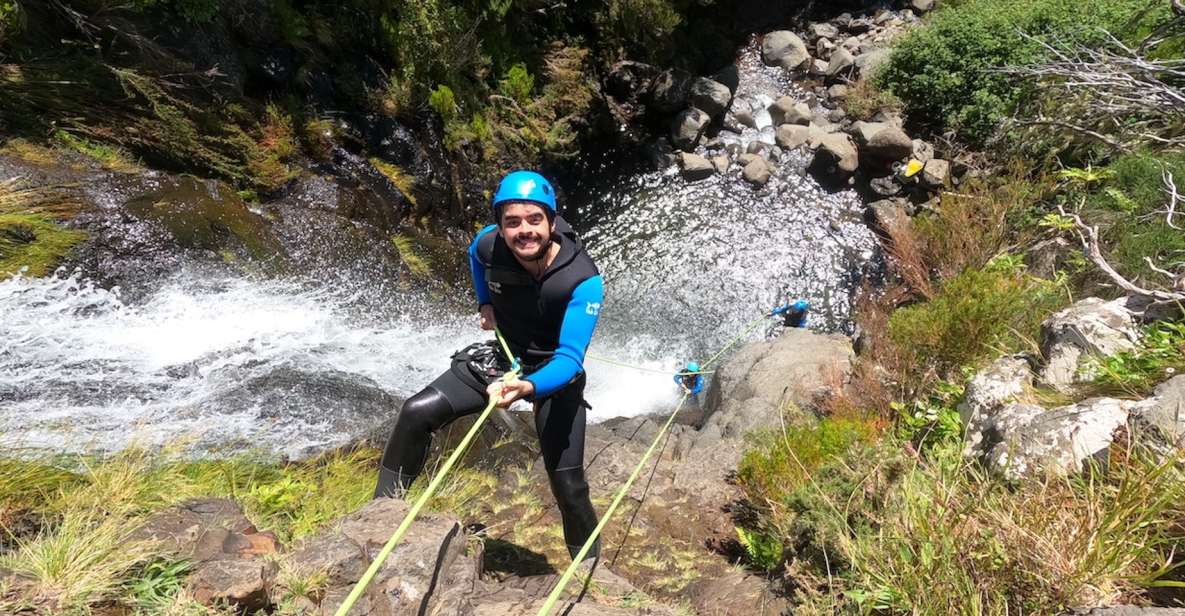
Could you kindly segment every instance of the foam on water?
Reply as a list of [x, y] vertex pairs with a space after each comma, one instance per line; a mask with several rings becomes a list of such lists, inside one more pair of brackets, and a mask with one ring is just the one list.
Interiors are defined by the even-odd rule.
[[[447, 368], [452, 351], [487, 337], [471, 315], [449, 315], [427, 302], [411, 302], [396, 314], [373, 315], [358, 311], [353, 298], [293, 281], [201, 276], [182, 271], [136, 304], [125, 303], [117, 290], [105, 290], [74, 277], [10, 280], [0, 284], [0, 431], [7, 447], [72, 451], [120, 449], [132, 440], [151, 446], [189, 437], [207, 443], [242, 442], [292, 455], [344, 441], [313, 407], [295, 417], [265, 406], [296, 408], [318, 404], [298, 391], [226, 407], [225, 396], [252, 379], [286, 367], [304, 374], [339, 373], [356, 377], [358, 388], [377, 387], [398, 397], [409, 396]], [[591, 362], [589, 398], [594, 420], [657, 409], [674, 398], [674, 387], [667, 377]], [[668, 361], [648, 360], [647, 365], [660, 370], [676, 365], [673, 358]], [[621, 349], [598, 345], [592, 351], [621, 357]], [[284, 416], [283, 426], [266, 420]]]

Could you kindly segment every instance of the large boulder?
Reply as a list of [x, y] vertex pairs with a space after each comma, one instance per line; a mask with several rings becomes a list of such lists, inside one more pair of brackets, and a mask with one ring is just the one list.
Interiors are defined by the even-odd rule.
[[660, 73], [652, 79], [649, 93], [650, 97], [650, 106], [655, 110], [664, 114], [677, 112], [685, 106], [690, 92], [692, 76], [688, 73], [679, 69], [668, 69]]
[[[471, 600], [479, 578], [482, 557], [480, 544], [470, 542], [459, 521], [447, 515], [421, 512], [400, 543], [378, 571], [351, 613], [359, 616], [397, 614], [446, 615], [469, 613]], [[324, 576], [325, 589], [314, 600], [305, 598], [304, 613], [329, 615], [335, 612], [408, 512], [409, 506], [400, 499], [375, 499], [330, 528], [302, 541], [293, 552], [284, 557], [283, 569], [299, 574]], [[278, 585], [275, 591], [281, 595], [289, 590]]]
[[826, 75], [831, 78], [837, 77], [851, 69], [855, 64], [855, 58], [847, 49], [840, 47], [835, 50], [830, 57], [826, 71]]
[[1131, 410], [1130, 425], [1132, 436], [1139, 441], [1157, 450], [1168, 451], [1185, 446], [1185, 375], [1179, 375], [1157, 386], [1153, 396], [1134, 405]]
[[835, 40], [839, 35], [839, 29], [833, 24], [826, 22], [811, 23], [808, 29], [811, 40], [816, 40], [824, 38]]
[[858, 152], [850, 137], [841, 133], [827, 133], [819, 137], [818, 146], [811, 167], [816, 171], [831, 175], [849, 175], [855, 172], [859, 164]]
[[1124, 299], [1108, 301], [1097, 298], [1086, 298], [1051, 316], [1042, 325], [1041, 351], [1045, 361], [1040, 373], [1041, 379], [1047, 384], [1057, 388], [1065, 388], [1079, 382], [1091, 379], [1095, 375], [1082, 373], [1083, 361], [1091, 356], [1105, 356], [1134, 348], [1138, 338], [1135, 320]]
[[853, 136], [859, 146], [866, 146], [871, 140], [873, 136], [885, 129], [890, 127], [889, 123], [879, 122], [868, 122], [859, 120], [852, 123], [847, 132]]
[[867, 78], [873, 76], [889, 59], [891, 53], [889, 49], [882, 48], [878, 48], [861, 53], [854, 58], [854, 65], [861, 76]]
[[873, 160], [882, 165], [887, 165], [906, 158], [910, 156], [913, 150], [913, 140], [901, 129], [892, 125], [887, 125], [870, 137], [863, 151]]
[[783, 124], [777, 128], [775, 135], [776, 144], [780, 147], [787, 149], [791, 149], [796, 148], [807, 143], [810, 136], [810, 128], [806, 126], [790, 124]]
[[792, 32], [783, 30], [771, 32], [764, 35], [762, 39], [762, 58], [764, 63], [769, 66], [778, 66], [790, 70], [804, 70], [810, 65], [811, 57], [804, 42]]
[[941, 189], [948, 185], [950, 177], [950, 163], [945, 160], [935, 158], [925, 162], [921, 175], [921, 181], [924, 186], [931, 189]]
[[744, 180], [756, 186], [761, 186], [767, 183], [771, 176], [771, 171], [769, 163], [763, 158], [758, 157], [745, 165], [742, 172], [742, 176]]
[[974, 376], [967, 384], [963, 398], [957, 407], [965, 428], [965, 454], [973, 455], [982, 448], [985, 437], [984, 433], [989, 427], [997, 414], [1007, 405], [1017, 401], [1032, 384], [1033, 374], [1028, 363], [1023, 357], [1013, 356], [1005, 356], [997, 360]]
[[812, 116], [810, 108], [805, 102], [800, 102], [789, 96], [782, 96], [767, 108], [775, 125], [786, 124], [796, 124], [807, 125], [811, 120]]
[[1132, 402], [1106, 398], [1098, 398], [1063, 407], [1047, 410], [1037, 405], [1017, 403], [1007, 405], [991, 418], [983, 432], [984, 439], [968, 452], [973, 456], [980, 456], [989, 468], [1010, 479], [1026, 476], [1037, 476], [1045, 472], [1070, 473], [1080, 472], [1092, 459], [1104, 463], [1116, 430], [1126, 424]]
[[731, 99], [731, 92], [726, 86], [711, 79], [701, 77], [695, 80], [690, 88], [689, 101], [693, 107], [703, 110], [711, 117], [715, 117], [724, 113]]
[[679, 153], [681, 172], [683, 178], [689, 181], [696, 181], [704, 179], [711, 176], [716, 172], [716, 168], [710, 160], [702, 156], [685, 152]]
[[931, 11], [934, 8], [935, 0], [910, 0], [908, 6], [916, 13], [923, 13]]
[[689, 108], [678, 114], [673, 121], [671, 135], [672, 141], [677, 148], [686, 151], [692, 151], [710, 120], [708, 114], [696, 108]]
[[850, 341], [844, 336], [818, 334], [805, 329], [789, 329], [772, 341], [754, 342], [743, 347], [716, 370], [707, 392], [704, 405], [706, 415], [705, 432], [715, 432], [723, 438], [740, 437], [749, 432], [780, 425], [782, 413], [789, 405], [806, 406], [812, 403], [818, 395], [847, 380], [853, 355]]

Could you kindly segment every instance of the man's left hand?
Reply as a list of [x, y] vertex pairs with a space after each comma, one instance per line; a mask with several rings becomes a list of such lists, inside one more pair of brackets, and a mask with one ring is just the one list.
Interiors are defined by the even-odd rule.
[[501, 396], [496, 406], [505, 409], [516, 400], [525, 398], [530, 396], [535, 392], [534, 384], [528, 381], [515, 378], [509, 381], [504, 381], [500, 380], [490, 384], [487, 388], [487, 393], [492, 397]]

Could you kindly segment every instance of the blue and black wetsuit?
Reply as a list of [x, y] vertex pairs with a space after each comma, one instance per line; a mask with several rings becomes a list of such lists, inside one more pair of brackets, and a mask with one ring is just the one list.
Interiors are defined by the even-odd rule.
[[[557, 215], [552, 241], [559, 243], [559, 253], [539, 279], [518, 263], [492, 224], [480, 232], [468, 250], [478, 305], [492, 305], [495, 319], [513, 354], [522, 361], [524, 378], [534, 384], [535, 423], [548, 476], [562, 516], [566, 543], [573, 557], [590, 535], [598, 520], [590, 500], [583, 467], [586, 418], [584, 356], [597, 321], [603, 298], [602, 278], [570, 226]], [[395, 495], [410, 485], [426, 461], [432, 432], [461, 416], [478, 412], [487, 404], [486, 386], [510, 368], [494, 342], [469, 346], [454, 355], [451, 369], [405, 402], [383, 454], [376, 496]]]

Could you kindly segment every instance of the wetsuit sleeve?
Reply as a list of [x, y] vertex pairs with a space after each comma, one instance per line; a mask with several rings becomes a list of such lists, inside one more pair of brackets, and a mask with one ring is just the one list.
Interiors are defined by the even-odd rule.
[[598, 274], [584, 281], [574, 289], [562, 321], [559, 338], [559, 344], [553, 356], [537, 370], [523, 379], [534, 383], [536, 397], [546, 396], [562, 388], [583, 371], [583, 361], [597, 321], [603, 299], [603, 280]]
[[481, 230], [474, 239], [468, 250], [472, 280], [475, 295], [479, 306], [491, 303], [488, 287], [485, 280], [486, 274], [486, 267], [478, 255], [478, 244], [482, 237], [492, 232], [496, 229], [496, 225], [489, 225]]

